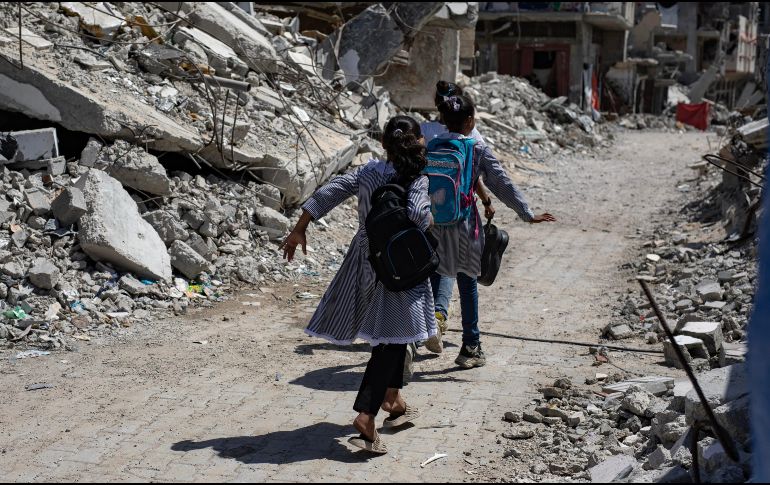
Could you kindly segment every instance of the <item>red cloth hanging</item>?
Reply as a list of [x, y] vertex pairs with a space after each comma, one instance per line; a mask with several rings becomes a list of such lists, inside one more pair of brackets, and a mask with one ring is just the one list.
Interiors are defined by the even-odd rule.
[[705, 131], [707, 129], [709, 121], [709, 104], [705, 102], [701, 103], [693, 104], [680, 103], [677, 105], [676, 120], [683, 123]]

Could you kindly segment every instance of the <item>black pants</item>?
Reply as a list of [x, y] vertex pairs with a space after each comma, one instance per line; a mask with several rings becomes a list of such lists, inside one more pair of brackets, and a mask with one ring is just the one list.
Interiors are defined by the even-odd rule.
[[374, 347], [363, 378], [353, 409], [358, 412], [365, 412], [376, 416], [384, 400], [387, 389], [392, 388], [401, 389], [403, 385], [404, 364], [406, 353], [406, 344], [382, 344]]

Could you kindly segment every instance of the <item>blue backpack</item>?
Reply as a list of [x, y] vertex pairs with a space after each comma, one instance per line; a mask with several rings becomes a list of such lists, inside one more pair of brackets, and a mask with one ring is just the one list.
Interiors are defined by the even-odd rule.
[[474, 190], [473, 156], [475, 140], [471, 138], [457, 139], [435, 138], [427, 144], [427, 165], [423, 173], [429, 177], [429, 192], [431, 199], [431, 210], [435, 225], [450, 225], [470, 218], [473, 204]]

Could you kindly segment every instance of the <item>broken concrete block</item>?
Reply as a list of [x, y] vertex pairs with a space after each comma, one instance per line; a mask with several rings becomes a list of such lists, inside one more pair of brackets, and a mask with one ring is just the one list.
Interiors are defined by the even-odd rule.
[[60, 221], [62, 225], [67, 226], [77, 223], [81, 216], [87, 212], [88, 208], [85, 198], [81, 190], [75, 187], [68, 187], [57, 196], [51, 206], [54, 216]]
[[217, 247], [211, 238], [205, 238], [194, 232], [189, 232], [189, 238], [185, 242], [193, 249], [205, 259], [208, 261], [213, 261], [217, 251]]
[[741, 443], [748, 442], [750, 437], [749, 406], [749, 396], [744, 396], [712, 409], [717, 421], [728, 433], [731, 437]]
[[717, 355], [722, 348], [723, 342], [722, 325], [718, 322], [688, 322], [680, 331], [681, 334], [697, 338], [703, 341], [710, 355]]
[[211, 221], [207, 220], [199, 227], [198, 232], [202, 235], [211, 238], [217, 237], [219, 234], [219, 228], [218, 224]]
[[265, 86], [259, 86], [253, 91], [256, 101], [271, 107], [278, 112], [284, 111], [287, 107], [282, 100], [279, 94], [273, 90]]
[[178, 240], [186, 241], [189, 237], [188, 231], [178, 218], [164, 210], [156, 210], [143, 215], [144, 220], [150, 223], [164, 242], [169, 245]]
[[568, 415], [566, 422], [567, 425], [573, 428], [577, 427], [585, 418], [584, 414], [581, 412], [573, 412]]
[[281, 194], [278, 188], [265, 184], [261, 184], [256, 187], [255, 191], [258, 198], [262, 205], [278, 211], [282, 208], [281, 199]]
[[105, 59], [97, 57], [87, 53], [83, 53], [75, 56], [73, 60], [83, 68], [89, 71], [99, 71], [107, 69], [114, 67], [111, 62]]
[[661, 445], [657, 445], [659, 446], [647, 457], [647, 461], [644, 466], [645, 469], [650, 470], [655, 470], [659, 469], [671, 461], [671, 456], [669, 450]]
[[562, 398], [564, 393], [563, 394], [563, 390], [555, 387], [544, 387], [542, 391], [544, 398], [548, 399], [555, 398]]
[[101, 170], [92, 169], [78, 180], [76, 187], [81, 190], [87, 203], [89, 211], [80, 218], [78, 237], [83, 251], [96, 261], [105, 261], [132, 272], [139, 276], [157, 280], [167, 280], [171, 278], [171, 270], [170, 259], [163, 241], [151, 225], [141, 218], [135, 203], [119, 182]]
[[659, 413], [652, 419], [651, 426], [651, 433], [661, 441], [666, 446], [677, 443], [687, 431], [687, 426], [686, 417], [678, 412], [674, 411], [664, 411]]
[[529, 412], [525, 411], [522, 417], [524, 421], [536, 424], [542, 423], [543, 419], [543, 415], [536, 411]]
[[47, 173], [53, 176], [63, 175], [66, 171], [67, 167], [66, 157], [56, 157], [58, 158], [47, 159], [46, 162]]
[[105, 171], [124, 185], [140, 191], [158, 195], [171, 195], [170, 180], [165, 169], [159, 162], [157, 158], [138, 147], [132, 146], [126, 142], [120, 140], [115, 143], [109, 153], [104, 153], [100, 162], [105, 165]]
[[210, 263], [188, 245], [182, 241], [176, 240], [169, 249], [169, 253], [172, 266], [179, 271], [189, 279], [194, 279], [204, 272], [210, 273], [212, 272]]
[[174, 32], [174, 42], [189, 52], [201, 50], [203, 55], [202, 59], [207, 59], [209, 64], [219, 72], [226, 72], [230, 70], [240, 75], [245, 76], [249, 69], [248, 65], [239, 58], [238, 55], [231, 47], [199, 29], [192, 27], [183, 27]]
[[726, 364], [729, 365], [745, 362], [747, 353], [747, 345], [742, 342], [725, 342], [723, 346], [725, 350], [725, 356]]
[[444, 6], [443, 2], [404, 3], [393, 4], [388, 10], [381, 4], [372, 5], [339, 28], [322, 43], [319, 50], [327, 56], [323, 71], [323, 78], [333, 80], [336, 72], [340, 68], [344, 73], [346, 83], [360, 82], [379, 72], [401, 49], [404, 41], [408, 38], [414, 37], [431, 18]]
[[656, 376], [646, 376], [644, 377], [634, 378], [616, 383], [604, 385], [602, 389], [604, 393], [610, 394], [619, 392], [624, 393], [628, 391], [632, 386], [638, 386], [650, 393], [656, 396], [661, 396], [674, 386], [674, 379], [670, 377]]
[[734, 464], [733, 463], [720, 443], [716, 438], [708, 437], [698, 442], [697, 449], [701, 473], [705, 472], [705, 476], [710, 476], [711, 473], [721, 468], [728, 467]]
[[646, 416], [648, 410], [652, 404], [654, 396], [639, 386], [633, 386], [627, 390], [621, 403], [621, 408], [638, 416]]
[[85, 31], [94, 36], [101, 38], [112, 38], [124, 23], [122, 19], [122, 14], [108, 3], [102, 2], [95, 2], [92, 6], [85, 2], [60, 2], [61, 9], [68, 15], [79, 17], [80, 27]]
[[624, 339], [633, 336], [633, 331], [629, 326], [625, 324], [620, 324], [622, 325], [617, 325], [610, 327], [609, 332], [610, 335], [613, 339], [618, 340]]
[[20, 279], [24, 277], [25, 273], [24, 269], [21, 264], [14, 261], [7, 263], [0, 266], [0, 273], [1, 273], [15, 279]]
[[290, 226], [290, 221], [284, 216], [275, 210], [268, 207], [256, 206], [255, 211], [257, 219], [262, 226], [286, 233]]
[[[31, 31], [25, 27], [22, 27], [21, 38], [23, 43], [32, 47], [36, 50], [47, 50], [53, 48], [53, 43], [52, 43], [40, 35]], [[9, 34], [14, 38], [18, 39], [19, 32], [17, 27], [9, 27], [4, 29], [5, 33]]]
[[149, 290], [147, 285], [146, 285], [132, 276], [127, 274], [122, 276], [118, 282], [120, 289], [128, 293], [133, 296], [142, 296], [148, 293]]
[[588, 469], [592, 483], [610, 483], [616, 480], [620, 480], [628, 476], [633, 470], [637, 463], [634, 457], [622, 454], [618, 454], [606, 459], [597, 465]]
[[[690, 362], [694, 358], [705, 359], [709, 359], [709, 355], [705, 345], [700, 339], [685, 335], [675, 335], [675, 341], [682, 351], [686, 361]], [[682, 368], [681, 364], [670, 340], [667, 339], [663, 341], [664, 349], [664, 356], [666, 364], [678, 368]]]
[[[254, 69], [267, 72], [276, 72], [278, 56], [271, 42], [252, 25], [217, 3], [195, 2], [195, 7], [189, 14], [187, 18], [192, 24], [229, 46]], [[257, 19], [252, 20], [258, 23]]]
[[718, 282], [714, 281], [706, 280], [708, 281], [701, 282], [695, 289], [698, 295], [699, 295], [706, 301], [713, 301], [722, 300], [723, 292], [721, 287]]
[[82, 150], [79, 164], [88, 167], [93, 167], [96, 163], [99, 158], [101, 152], [103, 148], [103, 144], [99, 140], [95, 138], [90, 138], [87, 143], [85, 148]]
[[[713, 408], [715, 408], [736, 400], [748, 394], [748, 386], [745, 364], [736, 364], [731, 366], [709, 370], [698, 375], [698, 380], [705, 396]], [[694, 389], [686, 395], [685, 410], [688, 422], [705, 421], [707, 416]]]
[[61, 275], [61, 273], [57, 266], [50, 260], [43, 258], [39, 258], [34, 261], [28, 273], [28, 278], [32, 284], [39, 288], [49, 290], [54, 288], [58, 281]]
[[46, 129], [29, 130], [12, 132], [0, 133], [0, 160], [5, 159], [7, 163], [33, 161], [55, 158], [59, 156], [58, 143], [57, 134], [55, 128], [44, 128]]
[[685, 409], [685, 400], [687, 393], [693, 389], [693, 385], [688, 378], [685, 378], [676, 380], [674, 387], [674, 394], [673, 399], [671, 405], [672, 409], [679, 412], [684, 413]]
[[24, 191], [26, 201], [31, 208], [34, 214], [41, 216], [47, 214], [51, 211], [51, 205], [50, 194], [47, 190], [40, 188], [34, 187]]

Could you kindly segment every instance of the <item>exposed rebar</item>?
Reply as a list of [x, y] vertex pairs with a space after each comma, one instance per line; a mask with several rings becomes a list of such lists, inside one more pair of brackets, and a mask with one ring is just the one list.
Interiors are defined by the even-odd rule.
[[638, 279], [640, 284], [674, 349], [676, 355], [694, 388], [705, 411], [711, 426], [713, 430], [728, 456], [736, 463], [739, 459], [739, 455], [732, 439], [723, 427], [717, 422], [710, 405], [703, 392], [697, 380], [691, 367], [687, 361], [671, 330], [665, 317], [659, 307], [646, 282], [642, 279]]

